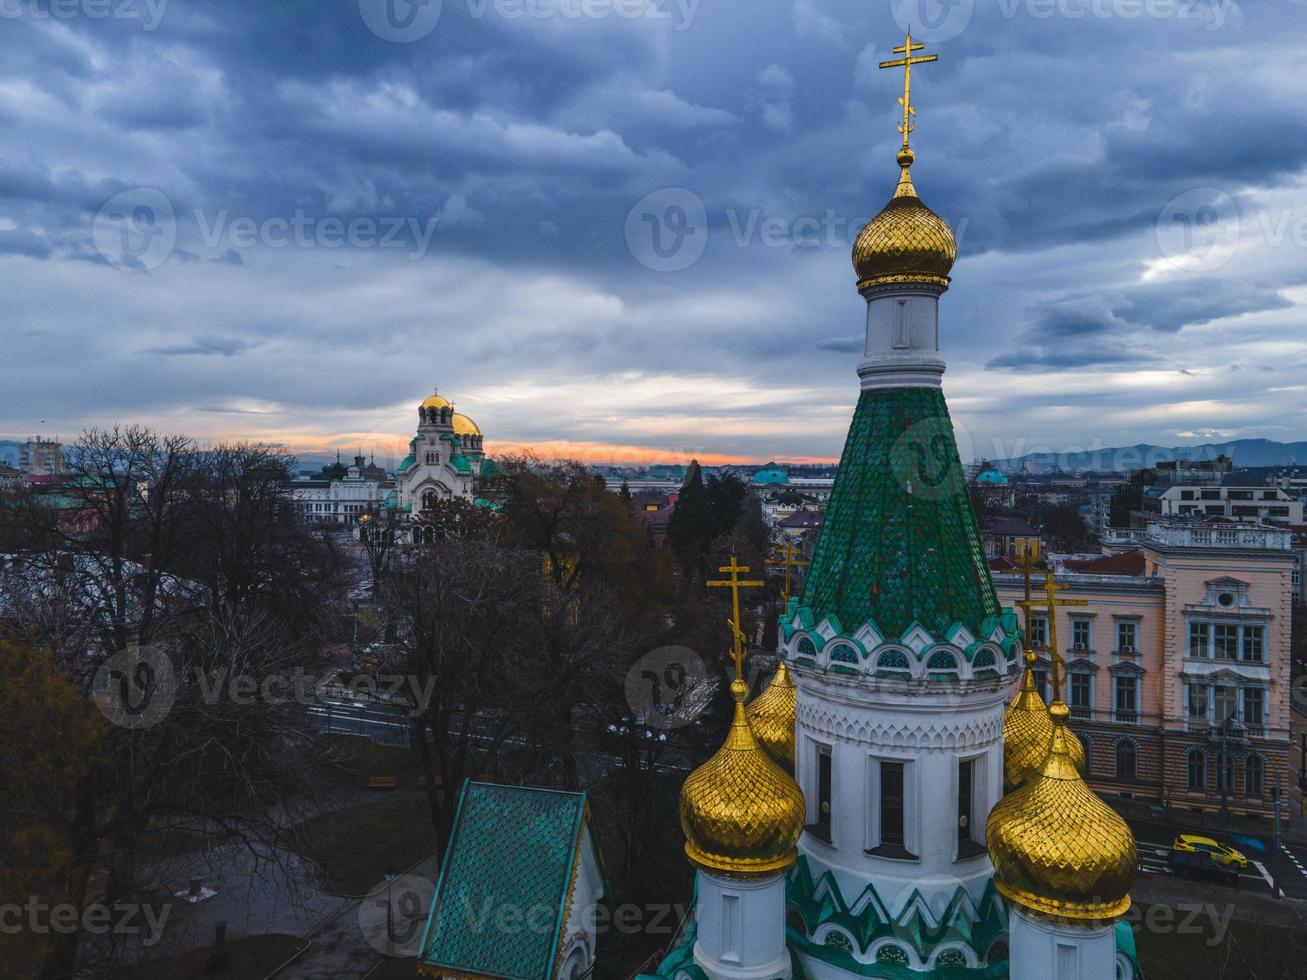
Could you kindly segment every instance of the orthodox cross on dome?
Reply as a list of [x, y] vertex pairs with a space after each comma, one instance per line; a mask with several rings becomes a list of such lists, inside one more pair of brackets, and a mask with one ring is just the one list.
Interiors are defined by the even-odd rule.
[[729, 622], [732, 632], [732, 650], [731, 655], [735, 665], [736, 683], [743, 685], [743, 663], [745, 655], [745, 638], [740, 626], [741, 621], [740, 606], [740, 589], [762, 587], [766, 584], [762, 581], [740, 579], [740, 574], [749, 572], [751, 568], [739, 564], [734, 553], [728, 566], [719, 566], [719, 572], [730, 573], [730, 579], [707, 581], [706, 586], [720, 588], [730, 588], [732, 595], [732, 618]]
[[1062, 691], [1061, 672], [1066, 662], [1060, 653], [1057, 639], [1056, 610], [1065, 607], [1080, 607], [1089, 605], [1086, 600], [1059, 599], [1058, 593], [1066, 591], [1071, 587], [1064, 585], [1060, 585], [1055, 582], [1053, 569], [1047, 568], [1045, 576], [1045, 597], [1042, 602], [1037, 600], [1019, 603], [1026, 609], [1028, 615], [1031, 607], [1042, 607], [1048, 610], [1048, 647], [1052, 663], [1053, 703], [1062, 702]]
[[785, 570], [785, 583], [782, 595], [782, 602], [787, 604], [790, 598], [792, 569], [799, 567], [807, 567], [811, 563], [806, 560], [802, 560], [803, 551], [792, 543], [777, 548], [776, 553], [779, 557], [768, 559], [766, 564], [773, 566], [783, 566]]
[[1027, 640], [1031, 634], [1031, 609], [1035, 604], [1032, 600], [1032, 571], [1042, 564], [1037, 549], [1032, 549], [1028, 540], [1021, 543], [1019, 558], [1013, 559], [1013, 563], [1022, 570], [1024, 581], [1024, 601], [1018, 603], [1025, 613], [1025, 621], [1024, 626]]
[[904, 55], [900, 59], [882, 62], [878, 65], [882, 69], [903, 67], [904, 71], [904, 93], [899, 102], [903, 110], [903, 120], [898, 128], [903, 136], [903, 149], [908, 150], [910, 133], [916, 128], [913, 119], [917, 113], [911, 102], [911, 78], [913, 66], [938, 61], [939, 55], [930, 55], [914, 57], [914, 52], [924, 50], [924, 43], [915, 43], [909, 31], [906, 37], [904, 45], [892, 49], [892, 53]]

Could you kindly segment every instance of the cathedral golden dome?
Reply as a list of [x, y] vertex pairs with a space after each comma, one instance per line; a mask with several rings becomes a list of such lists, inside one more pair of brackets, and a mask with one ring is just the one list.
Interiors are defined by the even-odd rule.
[[453, 429], [456, 435], [461, 436], [478, 436], [482, 434], [476, 423], [469, 417], [461, 413], [455, 412], [452, 418]]
[[[1048, 708], [1036, 689], [1033, 674], [1035, 654], [1027, 649], [1025, 656], [1025, 666], [1019, 691], [1005, 711], [1004, 726], [1004, 792], [1008, 794], [1020, 786], [1041, 769], [1051, 750], [1053, 727]], [[1068, 731], [1067, 750], [1078, 772], [1084, 773], [1086, 763], [1083, 743]]]
[[680, 794], [680, 820], [686, 839], [685, 852], [694, 864], [706, 870], [736, 877], [748, 877], [769, 874], [789, 867], [797, 858], [796, 846], [802, 831], [805, 815], [805, 801], [794, 779], [779, 767], [763, 749], [750, 727], [743, 701], [748, 687], [738, 680], [731, 687], [736, 700], [734, 720], [725, 743], [716, 754], [687, 777]]
[[953, 233], [946, 222], [923, 204], [918, 197], [909, 172], [916, 154], [905, 145], [897, 157], [901, 170], [900, 182], [892, 199], [860, 232], [854, 243], [852, 257], [860, 291], [879, 285], [892, 284], [921, 284], [948, 287], [949, 275], [957, 256], [957, 244]]
[[445, 398], [437, 393], [432, 394], [434, 395], [429, 396], [421, 403], [420, 407], [426, 409], [436, 408], [437, 409], [442, 409], [451, 407], [451, 403]]
[[1052, 749], [1041, 768], [1022, 787], [1004, 797], [991, 811], [987, 826], [987, 841], [998, 891], [1015, 904], [1033, 913], [1057, 918], [1101, 922], [1121, 916], [1131, 907], [1130, 892], [1136, 875], [1137, 855], [1134, 838], [1123, 820], [1086, 786], [1070, 755], [1069, 745], [1073, 737], [1066, 727], [1069, 709], [1059, 701], [1048, 710], [1053, 728]]
[[795, 758], [796, 719], [796, 689], [786, 662], [781, 661], [767, 689], [748, 705], [746, 713], [752, 731], [770, 757], [786, 772], [793, 773]]

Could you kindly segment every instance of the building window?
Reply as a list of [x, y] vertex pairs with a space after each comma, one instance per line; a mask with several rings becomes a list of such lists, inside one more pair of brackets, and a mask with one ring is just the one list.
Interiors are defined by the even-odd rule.
[[1091, 678], [1089, 673], [1071, 673], [1070, 680], [1070, 709], [1073, 717], [1088, 719], [1091, 714]]
[[1228, 685], [1216, 685], [1212, 688], [1213, 720], [1218, 725], [1224, 723], [1237, 716], [1237, 689]]
[[1133, 779], [1137, 778], [1138, 767], [1137, 748], [1133, 742], [1124, 739], [1116, 744], [1116, 778], [1121, 779]]
[[1047, 686], [1048, 682], [1048, 675], [1046, 670], [1038, 669], [1034, 669], [1032, 672], [1033, 679], [1037, 690], [1042, 700], [1048, 702]]
[[1072, 649], [1079, 651], [1087, 651], [1091, 649], [1091, 621], [1083, 618], [1073, 618], [1071, 623], [1072, 627]]
[[1035, 616], [1029, 622], [1029, 630], [1030, 634], [1029, 641], [1031, 648], [1037, 650], [1044, 648], [1047, 644], [1047, 621], [1045, 617], [1039, 616]]
[[1263, 757], [1255, 755], [1250, 755], [1245, 762], [1245, 792], [1248, 797], [1261, 798], [1264, 794], [1265, 770]]
[[1219, 623], [1214, 626], [1215, 654], [1217, 659], [1236, 660], [1238, 653], [1238, 638], [1239, 630], [1236, 624]]
[[1264, 626], [1246, 626], [1243, 630], [1243, 649], [1242, 660], [1252, 662], [1262, 662], [1264, 658]]
[[1133, 676], [1117, 676], [1115, 685], [1116, 703], [1116, 720], [1125, 723], [1138, 723], [1138, 679]]
[[1189, 656], [1193, 658], [1207, 658], [1209, 654], [1210, 639], [1211, 633], [1210, 624], [1201, 622], [1192, 622], [1189, 628]]
[[910, 859], [914, 857], [906, 848], [906, 763], [882, 760], [878, 763], [879, 777], [879, 807], [880, 823], [879, 842], [874, 852], [882, 856]]
[[1197, 683], [1189, 683], [1187, 687], [1187, 716], [1191, 721], [1206, 722], [1207, 718], [1207, 699], [1208, 689], [1205, 684]]
[[817, 744], [816, 749], [816, 805], [815, 822], [809, 829], [814, 835], [827, 842], [831, 843], [832, 789], [832, 758], [830, 746]]
[[974, 838], [974, 799], [976, 787], [976, 763], [974, 759], [965, 759], [958, 762], [957, 823], [958, 859], [969, 857], [982, 853], [984, 849]]
[[1189, 791], [1202, 791], [1206, 789], [1206, 755], [1201, 749], [1193, 749], [1188, 753], [1187, 762], [1187, 782]]
[[1137, 651], [1137, 645], [1138, 623], [1131, 621], [1117, 623], [1118, 642], [1117, 649], [1123, 653], [1133, 653]]
[[1243, 688], [1243, 722], [1251, 733], [1261, 735], [1264, 723], [1265, 691], [1260, 688]]

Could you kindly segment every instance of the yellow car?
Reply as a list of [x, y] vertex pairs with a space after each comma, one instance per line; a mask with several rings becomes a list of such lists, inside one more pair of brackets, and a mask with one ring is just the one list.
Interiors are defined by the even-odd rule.
[[1206, 854], [1214, 863], [1231, 868], [1246, 869], [1248, 862], [1247, 857], [1239, 851], [1206, 837], [1191, 835], [1181, 835], [1175, 838], [1172, 847], [1173, 851], [1185, 853]]

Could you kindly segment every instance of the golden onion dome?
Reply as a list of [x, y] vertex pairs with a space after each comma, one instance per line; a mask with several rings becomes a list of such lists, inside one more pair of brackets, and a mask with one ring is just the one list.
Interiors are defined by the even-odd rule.
[[787, 665], [781, 661], [773, 678], [765, 691], [756, 698], [745, 710], [752, 731], [767, 753], [786, 772], [793, 773], [795, 758], [796, 719], [796, 688]]
[[897, 157], [901, 170], [900, 182], [892, 199], [859, 233], [854, 243], [852, 257], [860, 291], [880, 285], [893, 284], [924, 284], [948, 288], [950, 272], [957, 256], [956, 238], [945, 221], [924, 205], [918, 197], [909, 172], [916, 154], [905, 146]]
[[1020, 788], [1004, 797], [991, 811], [987, 826], [987, 841], [998, 891], [1014, 904], [1036, 914], [1072, 920], [1102, 922], [1117, 918], [1130, 909], [1130, 890], [1136, 877], [1137, 853], [1134, 839], [1123, 819], [1088, 788], [1075, 765], [1068, 750], [1072, 737], [1066, 726], [1069, 710], [1060, 700], [1049, 709], [1053, 730], [1052, 749], [1040, 770]]
[[456, 435], [463, 436], [478, 436], [482, 434], [476, 423], [469, 417], [461, 413], [455, 412], [453, 415], [453, 428]]
[[[1035, 654], [1027, 649], [1025, 656], [1025, 666], [1019, 691], [1005, 711], [1004, 726], [1004, 793], [1011, 792], [1023, 784], [1035, 773], [1039, 771], [1051, 750], [1053, 727], [1048, 708], [1036, 689], [1033, 674]], [[1068, 733], [1067, 745], [1068, 751], [1078, 771], [1084, 773], [1086, 761], [1083, 743], [1072, 733]]]
[[441, 409], [452, 407], [450, 402], [445, 398], [437, 393], [427, 397], [422, 403], [420, 407], [426, 409], [436, 408]]
[[685, 853], [695, 865], [709, 871], [737, 877], [767, 875], [793, 865], [806, 813], [804, 798], [793, 778], [779, 767], [763, 749], [750, 728], [743, 701], [748, 687], [738, 679], [731, 687], [736, 700], [733, 723], [724, 745], [716, 754], [687, 777], [680, 794], [680, 821], [686, 838]]

